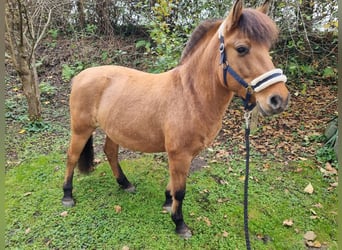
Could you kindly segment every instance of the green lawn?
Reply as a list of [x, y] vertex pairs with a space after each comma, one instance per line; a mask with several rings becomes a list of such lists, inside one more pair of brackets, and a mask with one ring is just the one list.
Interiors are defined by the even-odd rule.
[[[193, 230], [193, 237], [187, 240], [181, 239], [174, 233], [174, 226], [169, 215], [162, 212], [161, 206], [164, 200], [164, 190], [168, 180], [167, 164], [155, 161], [151, 155], [143, 155], [140, 159], [122, 161], [122, 166], [127, 176], [137, 187], [137, 193], [131, 194], [120, 190], [107, 163], [100, 163], [92, 174], [86, 176], [76, 173], [74, 180], [74, 195], [77, 201], [76, 207], [64, 208], [61, 203], [65, 155], [51, 154], [44, 156], [39, 156], [7, 171], [5, 184], [6, 248], [11, 249], [126, 249], [202, 249], [245, 249], [243, 226], [243, 184], [244, 162], [232, 161], [227, 165], [214, 163], [203, 169], [193, 173], [189, 176], [183, 212], [186, 222]], [[332, 179], [328, 176], [324, 176], [311, 160], [304, 160], [288, 165], [271, 162], [264, 162], [259, 158], [253, 158], [251, 168], [249, 211], [251, 244], [253, 249], [306, 249], [303, 236], [308, 231], [313, 231], [317, 236], [315, 244], [321, 244], [322, 249], [337, 249], [337, 190], [330, 186]], [[310, 182], [314, 189], [312, 194], [305, 193], [304, 189]], [[293, 226], [283, 226], [284, 219], [293, 221]]]

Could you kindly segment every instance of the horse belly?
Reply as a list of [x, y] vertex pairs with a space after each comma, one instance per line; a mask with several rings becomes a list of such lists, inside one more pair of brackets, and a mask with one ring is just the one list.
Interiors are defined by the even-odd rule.
[[110, 128], [105, 129], [105, 133], [116, 143], [123, 147], [127, 148], [131, 150], [150, 153], [155, 152], [161, 152], [165, 151], [164, 138], [160, 132], [151, 130], [138, 130], [135, 128], [129, 129], [129, 127], [124, 129], [114, 125]]
[[123, 147], [136, 151], [145, 152], [161, 152], [165, 151], [165, 143], [164, 134], [158, 120], [151, 115], [144, 115], [144, 111], [137, 112], [137, 110], [132, 110], [122, 107], [117, 107], [110, 114], [99, 119], [99, 124], [106, 134], [108, 136], [116, 143]]

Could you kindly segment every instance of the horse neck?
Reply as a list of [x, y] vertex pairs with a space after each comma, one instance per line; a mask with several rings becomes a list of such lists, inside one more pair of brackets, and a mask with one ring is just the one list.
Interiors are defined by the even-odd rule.
[[193, 53], [181, 66], [181, 75], [184, 86], [192, 90], [189, 92], [194, 92], [198, 95], [198, 99], [203, 103], [202, 107], [205, 107], [222, 116], [234, 94], [225, 87], [222, 83], [223, 78], [222, 67], [219, 63], [219, 59], [220, 55], [219, 50], [219, 40], [216, 35], [216, 32], [211, 32], [198, 46], [198, 48]]

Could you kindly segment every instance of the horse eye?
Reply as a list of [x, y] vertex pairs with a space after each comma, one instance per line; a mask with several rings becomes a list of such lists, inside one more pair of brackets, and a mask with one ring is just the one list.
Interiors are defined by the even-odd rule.
[[240, 46], [236, 48], [236, 50], [241, 56], [245, 55], [249, 52], [249, 48], [245, 46]]

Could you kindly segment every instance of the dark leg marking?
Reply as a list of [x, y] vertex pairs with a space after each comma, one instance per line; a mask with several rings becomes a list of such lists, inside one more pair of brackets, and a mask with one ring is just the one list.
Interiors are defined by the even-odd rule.
[[73, 183], [72, 185], [73, 179], [73, 173], [67, 180], [64, 184], [63, 187], [64, 195], [62, 199], [62, 204], [67, 207], [71, 207], [75, 205], [75, 200], [74, 200], [72, 195]]
[[185, 196], [185, 190], [179, 190], [175, 192], [174, 199], [179, 203], [175, 212], [171, 214], [172, 219], [176, 225], [176, 233], [182, 237], [185, 238], [190, 238], [192, 235], [190, 230], [186, 224], [185, 223], [183, 218], [182, 207], [183, 200]]
[[134, 186], [130, 183], [125, 175], [122, 170], [121, 166], [118, 163], [118, 170], [119, 176], [116, 178], [117, 182], [121, 187], [127, 191], [132, 192], [136, 191], [135, 190]]
[[168, 210], [166, 211], [171, 212], [172, 202], [172, 198], [170, 190], [166, 190], [165, 193], [165, 201], [163, 205], [163, 209]]

